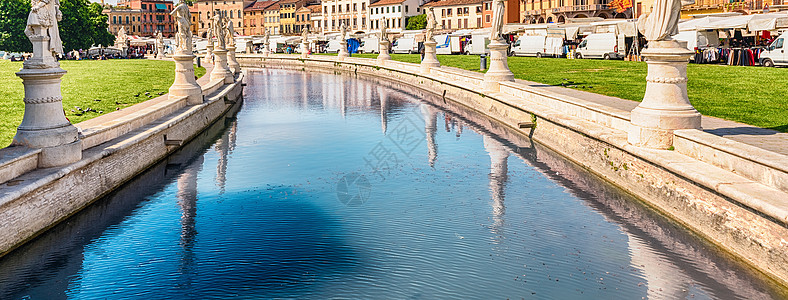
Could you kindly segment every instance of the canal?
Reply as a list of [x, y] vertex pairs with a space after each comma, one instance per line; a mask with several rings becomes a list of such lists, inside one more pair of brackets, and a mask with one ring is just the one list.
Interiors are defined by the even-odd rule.
[[108, 196], [0, 260], [0, 299], [166, 299], [265, 298], [322, 299], [330, 298], [395, 299], [781, 299], [787, 295], [784, 289], [648, 208], [628, 194], [594, 176], [546, 148], [481, 115], [436, 96], [424, 96], [408, 87], [350, 75], [270, 70], [250, 70], [243, 105], [176, 153], [153, 167]]

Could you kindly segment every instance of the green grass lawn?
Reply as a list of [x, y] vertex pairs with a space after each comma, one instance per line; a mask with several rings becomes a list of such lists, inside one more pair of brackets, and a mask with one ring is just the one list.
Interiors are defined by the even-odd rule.
[[[149, 60], [108, 60], [106, 61], [62, 61], [60, 66], [68, 72], [62, 79], [63, 106], [71, 123], [77, 123], [157, 97], [159, 93], [166, 93], [174, 80], [174, 62]], [[0, 60], [0, 108], [3, 116], [0, 120], [0, 148], [9, 145], [22, 119], [24, 111], [24, 91], [22, 80], [14, 74], [22, 67], [21, 62], [12, 62], [5, 60]], [[80, 113], [74, 106], [84, 109], [91, 108], [97, 112]], [[200, 68], [195, 70], [198, 77], [206, 73], [204, 68]], [[145, 95], [146, 92], [150, 93], [150, 97]]]
[[[785, 95], [788, 84], [788, 69], [780, 68], [748, 67], [689, 64], [688, 69], [688, 93], [690, 101], [702, 114], [784, 132], [788, 132], [788, 99]], [[517, 78], [552, 85], [560, 85], [568, 80], [576, 83], [572, 88], [600, 94], [638, 101], [642, 100], [645, 91], [646, 63], [640, 62], [543, 58], [509, 57], [509, 67]], [[479, 67], [479, 56], [439, 55], [438, 58], [442, 65], [477, 71]], [[394, 60], [415, 63], [421, 61], [418, 54], [391, 54]], [[376, 58], [377, 54], [353, 54], [354, 57]]]

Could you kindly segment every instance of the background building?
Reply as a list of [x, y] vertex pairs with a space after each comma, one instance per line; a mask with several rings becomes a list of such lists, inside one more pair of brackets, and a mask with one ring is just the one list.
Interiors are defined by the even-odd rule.
[[307, 28], [311, 32], [315, 32], [315, 28], [312, 20], [312, 16], [313, 12], [320, 12], [322, 8], [319, 4], [315, 5], [311, 5], [305, 6], [301, 8], [296, 11], [296, 29], [299, 33], [303, 28]]
[[171, 0], [119, 0], [117, 7], [127, 7], [131, 9], [140, 11], [141, 19], [141, 27], [138, 35], [143, 36], [153, 36], [157, 31], [161, 31], [164, 37], [173, 37], [175, 30], [174, 22], [170, 14], [173, 4]]
[[[566, 18], [586, 18], [590, 17], [613, 18], [633, 18], [632, 8], [620, 13], [608, 5], [611, 0], [525, 0], [520, 11], [520, 15], [521, 23], [535, 24], [544, 23], [565, 23]], [[637, 4], [642, 7], [642, 2]], [[507, 4], [511, 2], [507, 0]]]
[[483, 24], [482, 18], [483, 16], [483, 0], [444, 0], [426, 4], [422, 6], [423, 9], [427, 7], [433, 7], [436, 19], [438, 23], [444, 29], [471, 29], [482, 28]]
[[216, 0], [199, 0], [197, 4], [198, 10], [198, 16], [200, 25], [198, 31], [198, 36], [202, 37], [206, 37], [207, 33], [211, 27], [210, 19], [216, 10], [220, 10], [227, 15], [233, 23], [233, 26], [236, 34], [242, 34], [243, 30], [244, 10], [246, 8], [255, 2], [254, 0], [224, 0], [220, 1]]
[[306, 5], [306, 0], [279, 0], [280, 12], [280, 33], [287, 35], [299, 34], [300, 32], [297, 27], [296, 11], [302, 7]]
[[337, 32], [341, 23], [347, 24], [349, 32], [353, 32], [363, 30], [367, 30], [369, 27], [368, 21], [369, 13], [368, 9], [371, 3], [376, 3], [378, 0], [324, 0], [322, 3], [323, 11], [322, 15], [323, 19], [322, 31], [327, 32]]
[[280, 4], [277, 2], [264, 10], [265, 26], [268, 30], [270, 35], [280, 34]]
[[407, 25], [407, 18], [421, 14], [421, 0], [382, 0], [370, 5], [369, 13], [370, 25], [370, 29], [379, 31], [381, 22], [387, 22], [388, 29], [392, 32], [401, 32]]
[[265, 32], [265, 9], [277, 3], [277, 1], [264, 1], [260, 0], [253, 3], [244, 10], [243, 33], [245, 35], [263, 35]]
[[140, 10], [126, 7], [105, 7], [102, 13], [108, 16], [108, 31], [112, 34], [117, 36], [118, 31], [124, 26], [127, 34], [128, 35], [141, 35], [141, 24], [142, 14]]

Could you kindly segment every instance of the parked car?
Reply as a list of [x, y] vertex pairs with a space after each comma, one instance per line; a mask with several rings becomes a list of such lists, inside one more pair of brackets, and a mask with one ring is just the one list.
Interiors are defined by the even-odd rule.
[[400, 38], [395, 40], [392, 46], [391, 51], [393, 53], [398, 53], [402, 54], [407, 53], [407, 54], [418, 53], [418, 44], [415, 40], [415, 38]]
[[624, 53], [625, 45], [623, 36], [618, 36], [613, 33], [596, 33], [587, 35], [578, 46], [575, 52], [575, 58], [579, 59], [588, 58], [616, 59], [622, 58], [626, 55]]
[[563, 44], [564, 40], [561, 38], [538, 35], [536, 36], [522, 36], [512, 45], [511, 54], [518, 56], [534, 56], [540, 58], [544, 56], [557, 57], [563, 56]]
[[788, 66], [788, 55], [786, 54], [785, 43], [786, 39], [788, 39], [788, 33], [783, 33], [762, 53], [761, 52], [760, 61], [761, 65], [767, 67], [784, 66]]

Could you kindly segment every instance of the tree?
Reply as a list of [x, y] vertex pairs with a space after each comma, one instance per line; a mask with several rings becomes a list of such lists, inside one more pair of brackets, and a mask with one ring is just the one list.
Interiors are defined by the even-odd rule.
[[426, 14], [422, 14], [416, 16], [410, 17], [407, 21], [406, 30], [421, 30], [426, 28]]
[[[107, 31], [108, 23], [108, 17], [102, 14], [103, 7], [97, 3], [91, 3], [87, 0], [60, 0], [62, 19], [58, 24], [65, 51], [77, 49], [87, 49], [93, 45], [111, 45], [114, 39], [113, 35]], [[0, 0], [0, 50], [16, 52], [32, 52], [32, 45], [24, 33], [31, 5], [29, 0]]]
[[0, 0], [0, 50], [14, 52], [32, 52], [32, 45], [29, 41], [24, 33], [27, 17], [30, 11], [31, 6], [29, 0]]

